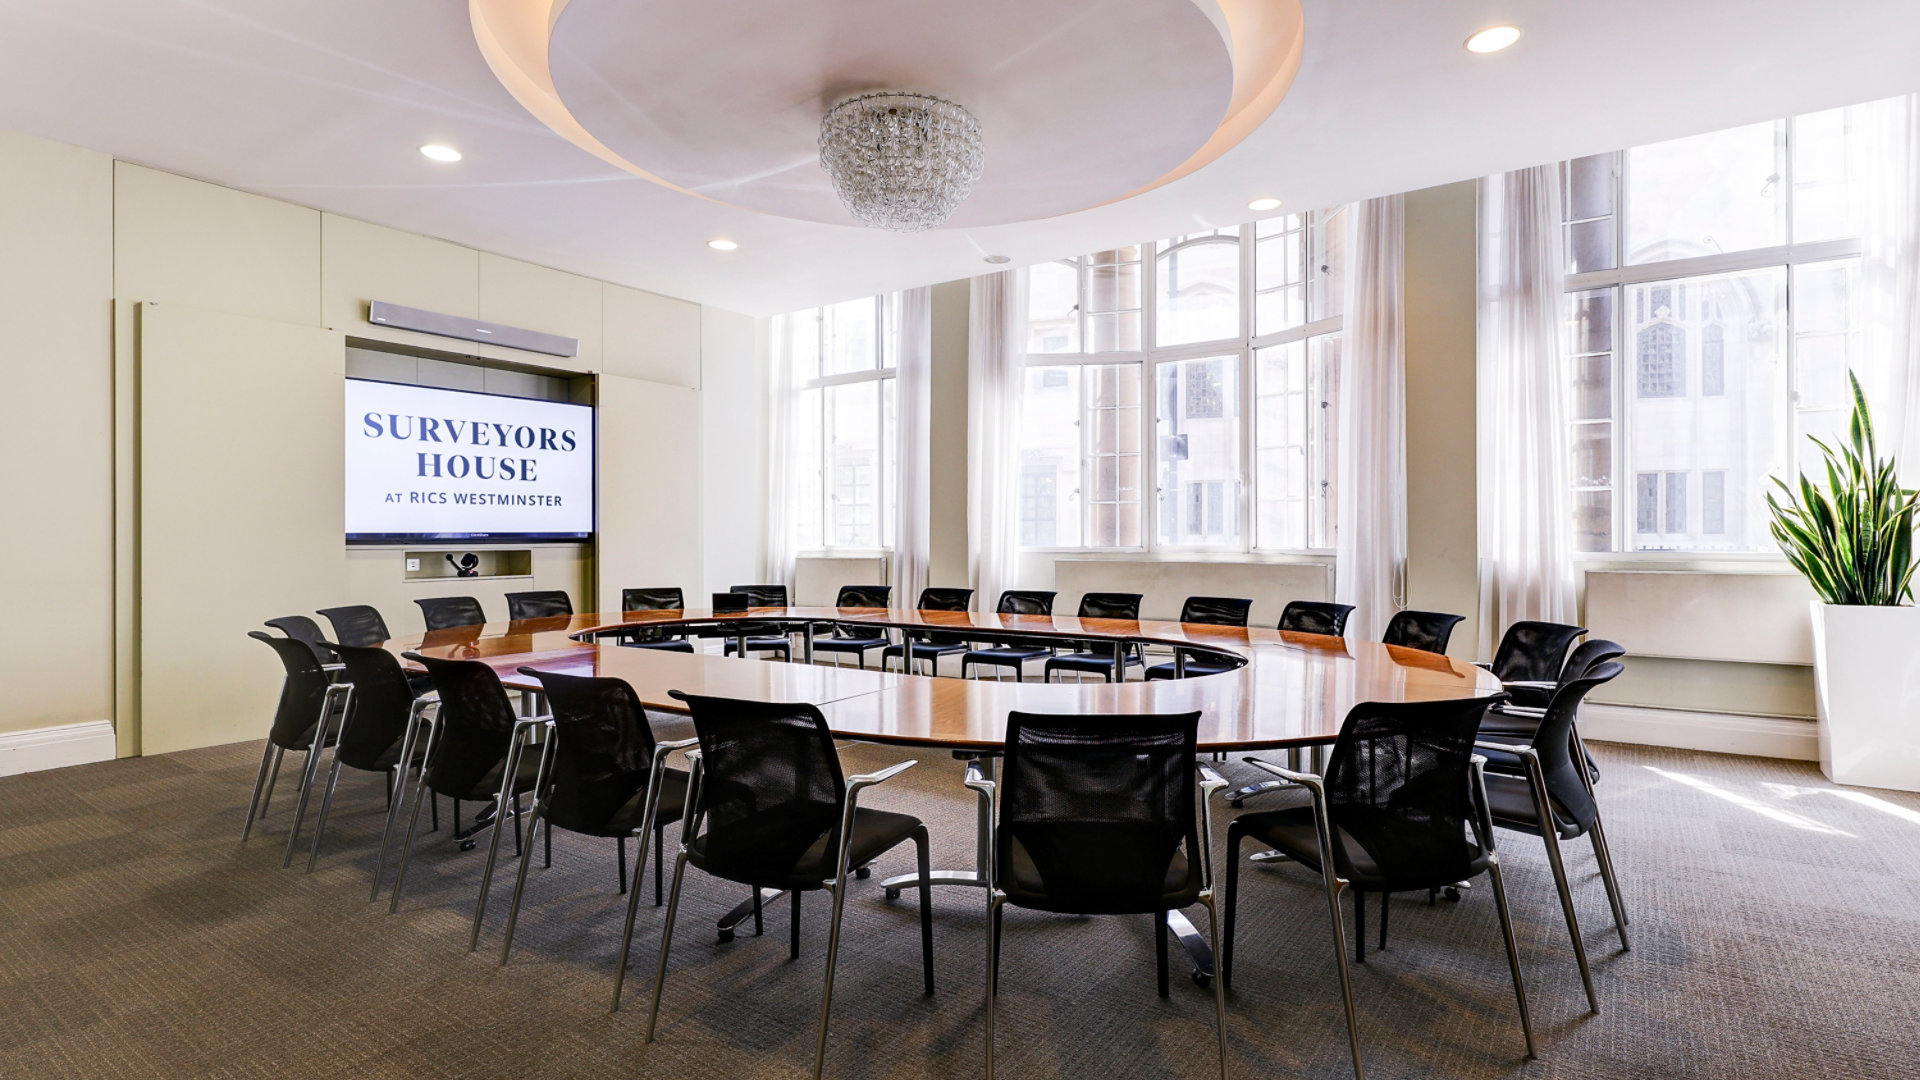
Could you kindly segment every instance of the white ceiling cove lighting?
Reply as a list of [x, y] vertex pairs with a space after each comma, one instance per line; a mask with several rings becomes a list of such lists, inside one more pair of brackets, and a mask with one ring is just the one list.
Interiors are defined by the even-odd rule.
[[1482, 54], [1496, 52], [1509, 47], [1517, 41], [1521, 34], [1518, 28], [1508, 25], [1487, 28], [1475, 33], [1466, 40], [1465, 46], [1469, 51]]
[[736, 250], [739, 245], [734, 241], [727, 239], [716, 239], [708, 241], [707, 246], [716, 251], [728, 252]]
[[841, 200], [856, 219], [867, 225], [895, 232], [919, 232], [944, 224], [970, 193], [984, 166], [984, 149], [979, 122], [956, 103], [929, 95], [906, 92], [877, 92], [859, 95], [835, 105], [823, 118], [819, 138], [820, 161]]
[[1257, 212], [1264, 212], [1278, 209], [1282, 204], [1281, 199], [1270, 197], [1252, 199], [1247, 205], [1248, 209]]
[[436, 162], [450, 163], [462, 160], [462, 154], [452, 147], [441, 144], [427, 144], [419, 147], [419, 152], [424, 156]]

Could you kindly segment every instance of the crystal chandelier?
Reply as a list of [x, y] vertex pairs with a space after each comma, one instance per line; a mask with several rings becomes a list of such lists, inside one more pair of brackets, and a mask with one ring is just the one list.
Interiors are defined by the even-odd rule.
[[836, 104], [824, 117], [819, 138], [820, 161], [842, 200], [856, 218], [867, 225], [898, 232], [917, 232], [943, 225], [970, 192], [985, 163], [979, 122], [958, 104], [925, 94], [885, 91], [859, 95]]

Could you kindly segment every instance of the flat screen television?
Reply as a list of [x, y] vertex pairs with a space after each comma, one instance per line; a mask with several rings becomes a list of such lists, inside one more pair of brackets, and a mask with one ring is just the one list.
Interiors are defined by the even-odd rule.
[[345, 380], [345, 536], [348, 543], [477, 542], [587, 541], [595, 528], [595, 418], [592, 406], [361, 379]]

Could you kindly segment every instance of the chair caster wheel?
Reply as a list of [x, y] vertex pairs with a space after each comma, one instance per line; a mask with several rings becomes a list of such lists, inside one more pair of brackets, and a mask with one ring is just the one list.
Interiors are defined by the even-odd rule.
[[1196, 969], [1190, 973], [1190, 977], [1196, 986], [1202, 989], [1210, 989], [1212, 982], [1212, 976], [1202, 971]]
[[1449, 886], [1443, 889], [1443, 894], [1446, 900], [1450, 902], [1459, 902], [1461, 898], [1460, 890], [1457, 887]]
[[1229, 800], [1229, 805], [1234, 808], [1239, 809], [1244, 807], [1244, 800]]
[[719, 943], [724, 944], [732, 942], [735, 935], [733, 929], [720, 929], [718, 932], [718, 939]]
[[855, 870], [855, 875], [856, 879], [863, 880], [870, 878], [871, 874], [871, 867], [860, 867]]
[[884, 889], [885, 898], [889, 901], [894, 901], [899, 899], [901, 895], [901, 890], [893, 888]]
[[474, 850], [477, 846], [477, 841], [469, 839], [465, 840], [459, 842], [458, 849], [463, 852]]

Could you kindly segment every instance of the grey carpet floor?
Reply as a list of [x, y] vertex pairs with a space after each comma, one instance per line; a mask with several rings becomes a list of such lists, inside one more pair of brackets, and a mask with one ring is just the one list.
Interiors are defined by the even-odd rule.
[[[294, 800], [286, 783], [250, 844], [237, 843], [260, 744], [244, 744], [0, 779], [0, 1077], [797, 1077], [810, 1067], [829, 905], [816, 896], [803, 907], [803, 956], [787, 961], [785, 905], [770, 908], [766, 936], [718, 944], [712, 924], [743, 892], [690, 875], [655, 1044], [640, 1042], [663, 909], [643, 905], [624, 1010], [607, 1009], [622, 903], [615, 893], [612, 843], [557, 834], [552, 869], [534, 869], [510, 967], [496, 962], [508, 883], [500, 880], [480, 952], [465, 950], [483, 851], [459, 853], [442, 832], [426, 835], [399, 914], [365, 902], [384, 806], [377, 777], [346, 775], [316, 873], [279, 867]], [[1915, 1077], [1920, 1058], [1920, 797], [1833, 788], [1810, 765], [1603, 745], [1601, 795], [1631, 918], [1632, 952], [1620, 953], [1589, 848], [1577, 844], [1571, 863], [1603, 1012], [1588, 1016], [1540, 840], [1501, 834], [1541, 1057], [1527, 1063], [1485, 879], [1457, 904], [1396, 901], [1389, 947], [1355, 970], [1363, 1046], [1370, 1077]], [[1215, 1076], [1211, 996], [1177, 974], [1170, 999], [1156, 997], [1149, 919], [1078, 919], [1009, 912], [997, 1049], [1002, 1077], [1154, 1078]], [[935, 891], [937, 994], [920, 995], [915, 894], [887, 904], [871, 880], [849, 900], [827, 1069], [834, 1078], [979, 1076], [981, 1065], [984, 900], [976, 890]], [[1285, 866], [1247, 872], [1228, 1032], [1235, 1077], [1351, 1076], [1324, 906], [1316, 881]], [[928, 753], [918, 768], [871, 794], [871, 805], [920, 814], [933, 831], [936, 864], [966, 866], [973, 846], [972, 804], [952, 759]], [[849, 773], [904, 756], [887, 748], [850, 747]], [[911, 868], [911, 845], [882, 859], [877, 875]]]

